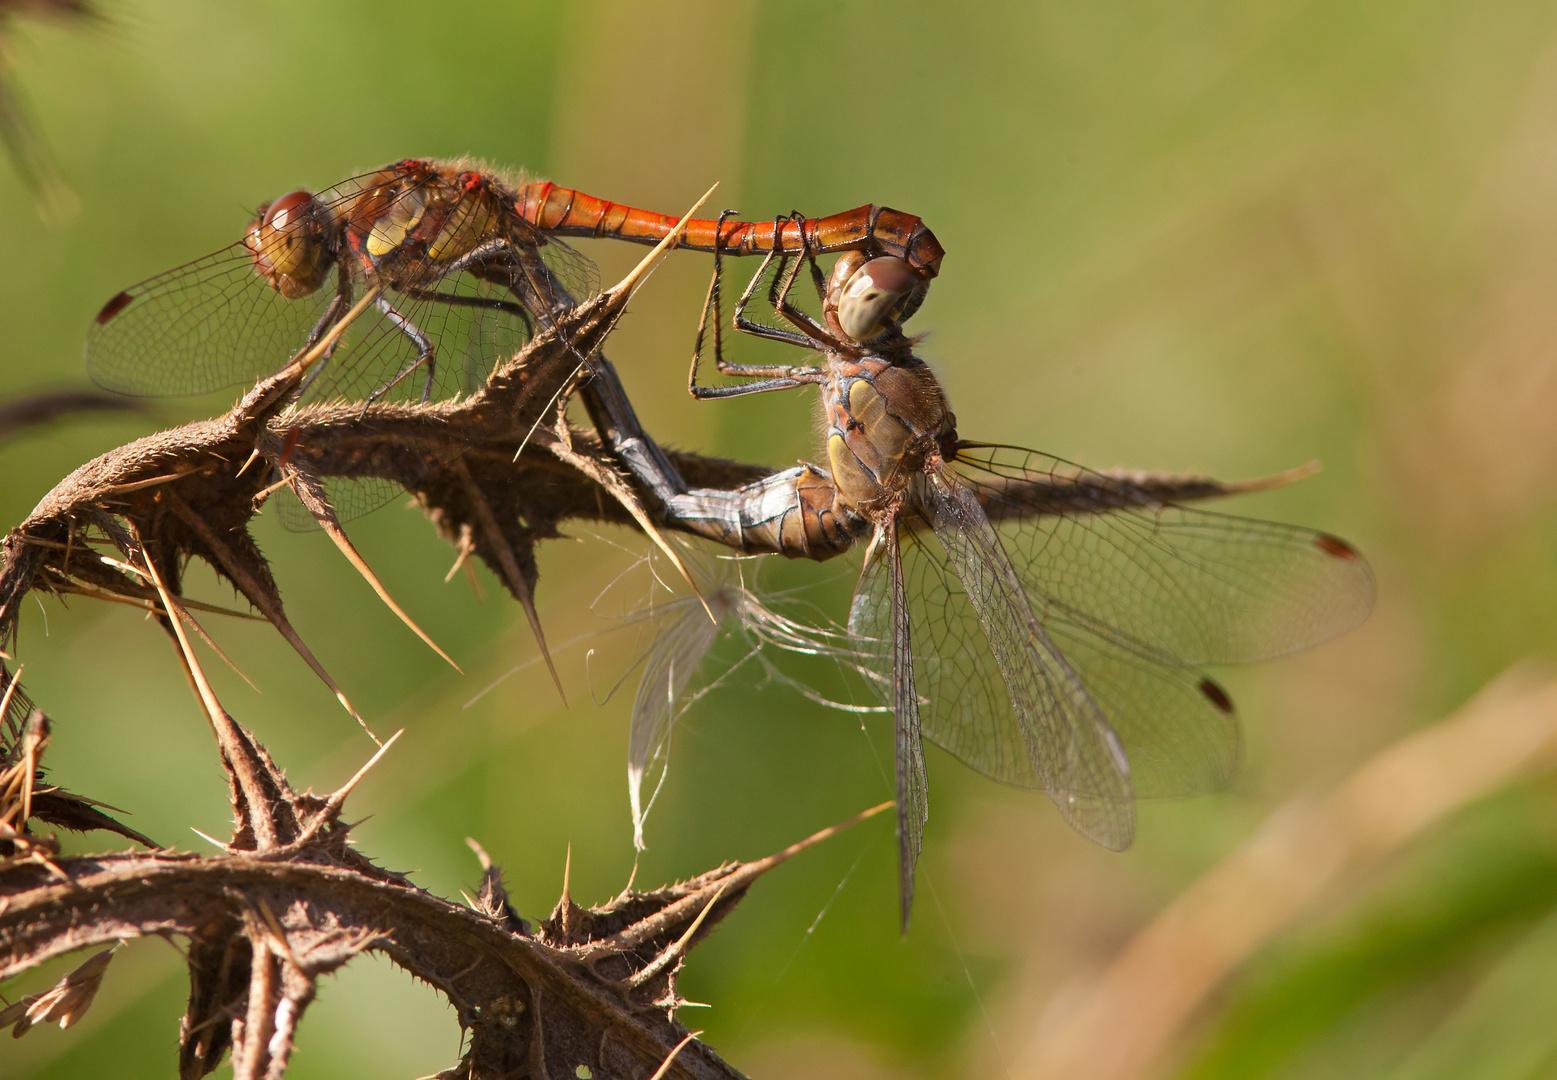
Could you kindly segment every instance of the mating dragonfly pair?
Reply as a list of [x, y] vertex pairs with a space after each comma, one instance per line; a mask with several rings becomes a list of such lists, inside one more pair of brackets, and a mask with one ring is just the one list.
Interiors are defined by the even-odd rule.
[[[825, 427], [826, 468], [804, 464], [732, 490], [690, 488], [641, 430], [603, 357], [580, 358], [592, 414], [670, 526], [743, 550], [822, 560], [867, 544], [846, 635], [796, 630], [778, 646], [833, 653], [864, 674], [894, 715], [902, 914], [906, 925], [928, 803], [923, 737], [994, 779], [1044, 790], [1074, 827], [1107, 848], [1122, 849], [1133, 840], [1136, 797], [1193, 794], [1224, 786], [1238, 762], [1240, 737], [1231, 699], [1202, 667], [1264, 659], [1313, 645], [1356, 626], [1372, 607], [1372, 575], [1354, 548], [1328, 533], [1198, 510], [1183, 503], [1259, 486], [1090, 470], [1031, 451], [964, 441], [939, 383], [903, 330], [939, 270], [943, 249], [919, 218], [871, 205], [831, 217], [686, 221], [681, 246], [713, 253], [713, 272], [688, 386], [701, 399], [817, 385]], [[592, 265], [563, 239], [584, 236], [657, 243], [683, 222], [540, 182], [513, 183], [470, 165], [406, 160], [316, 194], [298, 190], [262, 207], [239, 243], [118, 294], [100, 311], [86, 347], [89, 370], [102, 386], [133, 394], [192, 394], [267, 376], [307, 349], [324, 350], [302, 395], [374, 401], [447, 396], [479, 385], [495, 363], [597, 288]], [[635, 711], [630, 773], [636, 822], [646, 764], [662, 752], [688, 671], [650, 661]], [[734, 307], [734, 328], [814, 353], [820, 362], [779, 365], [733, 364], [722, 353], [721, 273], [725, 256], [762, 256], [762, 263]], [[699, 384], [698, 361], [710, 328], [716, 369], [741, 383]], [[817, 318], [792, 299], [803, 271], [821, 302]], [[771, 321], [747, 315], [764, 282]]]

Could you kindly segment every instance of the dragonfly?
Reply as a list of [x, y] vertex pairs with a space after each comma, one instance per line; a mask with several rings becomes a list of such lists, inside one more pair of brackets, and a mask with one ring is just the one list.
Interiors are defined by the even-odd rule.
[[239, 241], [118, 293], [97, 312], [86, 342], [87, 371], [104, 388], [136, 396], [189, 396], [249, 382], [279, 370], [294, 356], [313, 347], [353, 313], [360, 299], [373, 298], [311, 371], [307, 393], [315, 399], [342, 398], [372, 403], [386, 396], [427, 400], [478, 387], [498, 357], [512, 353], [565, 307], [598, 291], [598, 277], [590, 260], [516, 215], [511, 190], [496, 174], [458, 162], [403, 160], [316, 193], [300, 188], [260, 205]]
[[[242, 384], [277, 371], [349, 317], [355, 318], [311, 374], [305, 397], [363, 400], [365, 407], [387, 396], [426, 401], [476, 389], [496, 362], [554, 323], [557, 312], [598, 292], [598, 274], [592, 262], [561, 238], [576, 236], [659, 243], [681, 219], [614, 203], [543, 181], [516, 181], [471, 162], [404, 159], [316, 193], [300, 188], [259, 206], [241, 239], [222, 249], [121, 291], [101, 307], [87, 336], [86, 361], [90, 376], [104, 388], [135, 396], [188, 396]], [[940, 257], [939, 245], [917, 219], [883, 207], [867, 206], [825, 218], [756, 223], [691, 220], [682, 246], [739, 254], [773, 250], [821, 253], [846, 250], [904, 253], [932, 278]], [[372, 295], [372, 306], [352, 317], [355, 300]]]
[[[1299, 474], [1243, 485], [1146, 473], [1096, 471], [1034, 450], [962, 440], [943, 388], [902, 327], [926, 279], [903, 257], [845, 251], [825, 278], [810, 257], [775, 251], [768, 301], [785, 326], [754, 326], [744, 314], [766, 269], [759, 269], [736, 306], [734, 326], [811, 352], [814, 363], [760, 366], [719, 363], [719, 370], [745, 381], [712, 388], [724, 396], [818, 386], [826, 466], [803, 464], [730, 489], [691, 488], [643, 430], [616, 385], [598, 375], [585, 390], [585, 402], [625, 463], [662, 506], [666, 523], [740, 550], [824, 561], [862, 544], [867, 548], [848, 616], [848, 643], [830, 647], [843, 666], [859, 669], [893, 719], [902, 920], [906, 932], [929, 803], [925, 738], [992, 779], [1046, 792], [1067, 823], [1105, 848], [1122, 851], [1134, 840], [1136, 798], [1193, 795], [1223, 788], [1237, 769], [1241, 737], [1231, 696], [1204, 668], [1273, 658], [1318, 644], [1360, 625], [1372, 607], [1375, 586], [1368, 563], [1352, 545], [1330, 533], [1200, 509], [1189, 502], [1276, 486]], [[819, 292], [820, 319], [789, 299], [801, 265], [808, 261]]]

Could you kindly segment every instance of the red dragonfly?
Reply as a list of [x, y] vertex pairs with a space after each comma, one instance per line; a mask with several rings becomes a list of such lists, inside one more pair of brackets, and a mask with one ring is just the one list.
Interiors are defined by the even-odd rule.
[[104, 388], [141, 396], [196, 394], [251, 381], [280, 369], [294, 355], [315, 345], [369, 293], [374, 305], [356, 318], [312, 375], [312, 395], [373, 401], [383, 396], [431, 398], [473, 388], [486, 378], [495, 357], [514, 351], [559, 309], [598, 288], [590, 262], [518, 217], [512, 208], [512, 193], [498, 178], [458, 163], [402, 161], [319, 193], [296, 190], [258, 208], [241, 241], [125, 290], [104, 304], [87, 339], [88, 372]]
[[[661, 501], [667, 523], [743, 550], [825, 560], [869, 538], [843, 644], [807, 641], [802, 651], [826, 653], [860, 671], [894, 715], [901, 905], [906, 929], [928, 800], [924, 736], [992, 779], [1044, 790], [1072, 826], [1108, 849], [1124, 849], [1134, 839], [1134, 798], [1214, 791], [1228, 782], [1241, 754], [1232, 699], [1202, 668], [1269, 658], [1315, 645], [1359, 625], [1374, 601], [1372, 572], [1354, 547], [1327, 533], [1191, 508], [1184, 503], [1260, 487], [1136, 473], [1099, 473], [1035, 451], [961, 441], [945, 394], [901, 326], [925, 280], [907, 259], [851, 251], [841, 256], [819, 289], [823, 317], [816, 319], [788, 299], [802, 260], [781, 253], [769, 300], [788, 328], [765, 327], [763, 334], [820, 353], [820, 363], [782, 367], [720, 366], [748, 382], [720, 388], [730, 395], [814, 384], [820, 388], [828, 468], [802, 464], [735, 490], [691, 489], [640, 427], [605, 364], [583, 392], [592, 412], [630, 469]], [[665, 716], [645, 714], [629, 776], [641, 776], [669, 731]], [[761, 269], [736, 308], [736, 326], [749, 329], [745, 314]], [[674, 682], [650, 692], [651, 700], [681, 692]]]
[[[138, 396], [190, 395], [248, 382], [280, 369], [292, 356], [316, 344], [370, 292], [373, 306], [357, 316], [310, 379], [309, 395], [375, 401], [387, 395], [427, 400], [473, 389], [485, 379], [496, 360], [513, 352], [560, 309], [597, 291], [594, 265], [559, 238], [584, 235], [656, 244], [680, 219], [610, 203], [544, 182], [515, 183], [468, 163], [403, 160], [316, 194], [300, 189], [260, 206], [241, 241], [118, 293], [99, 311], [87, 340], [88, 372], [103, 387]], [[699, 220], [690, 223], [684, 246], [740, 254], [776, 249], [814, 254], [840, 250], [889, 251], [910, 258], [927, 281], [939, 264], [940, 248], [918, 220], [886, 208], [866, 207], [828, 218], [760, 224]]]

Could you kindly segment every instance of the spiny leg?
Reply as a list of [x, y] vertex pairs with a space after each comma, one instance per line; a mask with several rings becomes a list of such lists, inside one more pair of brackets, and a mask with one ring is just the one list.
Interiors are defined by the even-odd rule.
[[399, 373], [389, 382], [372, 392], [364, 403], [363, 414], [378, 399], [419, 367], [425, 365], [427, 372], [422, 398], [424, 404], [429, 400], [435, 374], [435, 351], [429, 338], [380, 294], [375, 303], [394, 327], [407, 337], [417, 349], [419, 357]]
[[709, 322], [709, 314], [713, 314], [713, 333], [716, 367], [722, 371], [726, 364], [722, 352], [722, 320], [721, 297], [722, 269], [722, 227], [726, 219], [738, 212], [731, 209], [725, 209], [719, 214], [716, 223], [713, 251], [713, 271], [701, 314], [694, 345], [694, 352], [689, 371], [689, 390], [696, 398], [697, 377], [705, 335]]
[[533, 323], [530, 311], [521, 304], [493, 297], [470, 296], [412, 288], [403, 289], [404, 294], [414, 299], [427, 300], [454, 306], [470, 307], [503, 312], [516, 317], [523, 321], [528, 332], [533, 334]]
[[[344, 314], [351, 307], [353, 294], [350, 279], [344, 267], [337, 265], [337, 292], [310, 333], [299, 355], [312, 349]], [[345, 336], [337, 336], [315, 363], [312, 371], [307, 374], [299, 388], [299, 394], [305, 393], [326, 368]]]
[[769, 291], [769, 302], [777, 312], [809, 338], [825, 347], [837, 344], [833, 337], [822, 324], [790, 302], [789, 295], [804, 259], [797, 256], [791, 265], [787, 255], [782, 258], [780, 267]]
[[[735, 308], [733, 322], [736, 329], [760, 338], [779, 341], [807, 349], [813, 348], [811, 340], [803, 334], [793, 331], [787, 331], [764, 325], [746, 317], [745, 312], [758, 285], [765, 276], [768, 268], [775, 258], [782, 257], [776, 247], [765, 256], [756, 273], [748, 284]], [[721, 373], [738, 374], [739, 365], [729, 365], [729, 369], [721, 367]], [[787, 262], [786, 258], [779, 263], [781, 271]]]
[[[815, 384], [825, 381], [827, 369], [806, 365], [746, 365], [730, 363], [720, 358], [717, 367], [722, 375], [744, 378], [757, 378], [763, 381], [741, 385], [710, 387], [689, 383], [689, 392], [699, 400], [732, 397]], [[776, 249], [768, 254], [744, 292], [737, 306], [734, 323], [736, 328], [759, 337], [780, 341], [808, 349], [813, 347], [811, 340], [801, 334], [770, 327], [745, 319], [744, 311], [770, 263], [778, 253]]]
[[[808, 262], [814, 287], [817, 293], [818, 301], [825, 303], [826, 297], [826, 280], [818, 264], [815, 251], [809, 242], [804, 244], [805, 250], [805, 257]], [[791, 219], [795, 220], [804, 240], [804, 223], [807, 219], [797, 210], [791, 212]]]

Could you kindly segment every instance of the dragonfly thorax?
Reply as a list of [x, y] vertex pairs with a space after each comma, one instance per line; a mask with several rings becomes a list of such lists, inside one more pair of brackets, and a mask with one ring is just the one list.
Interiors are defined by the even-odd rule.
[[955, 421], [937, 379], [925, 363], [912, 355], [894, 361], [868, 354], [857, 359], [833, 358], [833, 376], [823, 387], [823, 405], [827, 426], [827, 452], [834, 482], [846, 503], [867, 511], [887, 507], [924, 468], [927, 458], [955, 439]]
[[502, 225], [501, 198], [492, 179], [469, 171], [457, 172], [424, 162], [407, 161], [383, 171], [346, 210], [349, 243], [370, 273], [386, 273], [391, 279], [405, 273], [424, 280], [437, 266], [452, 264], [494, 238]]

